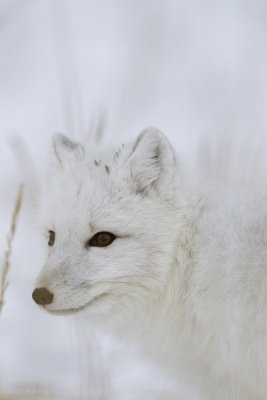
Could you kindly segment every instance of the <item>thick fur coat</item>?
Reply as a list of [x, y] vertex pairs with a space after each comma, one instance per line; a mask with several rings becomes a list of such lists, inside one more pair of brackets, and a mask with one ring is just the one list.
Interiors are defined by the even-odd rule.
[[[201, 400], [267, 400], [267, 199], [265, 195], [228, 193], [203, 181], [199, 182], [183, 168], [166, 137], [155, 128], [148, 128], [133, 142], [119, 149], [89, 150], [59, 134], [54, 136], [51, 151], [51, 164], [43, 204], [43, 226], [48, 237], [54, 231], [54, 241], [49, 238], [50, 243], [47, 260], [37, 280], [36, 288], [45, 288], [54, 296], [52, 301], [35, 300], [50, 312], [58, 314], [79, 313], [93, 323], [101, 326], [122, 338], [136, 344], [141, 351], [173, 375], [186, 380], [197, 389]], [[98, 232], [110, 233], [115, 237], [110, 244], [103, 246], [93, 244], [92, 240]]]

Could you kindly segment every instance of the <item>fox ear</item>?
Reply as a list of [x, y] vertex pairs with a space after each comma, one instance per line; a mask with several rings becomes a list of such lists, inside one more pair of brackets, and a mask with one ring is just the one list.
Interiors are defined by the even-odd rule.
[[138, 137], [133, 147], [132, 152], [127, 160], [130, 164], [130, 169], [131, 177], [135, 184], [137, 192], [149, 192], [153, 187], [160, 191], [173, 177], [176, 163], [174, 151], [167, 139], [159, 129], [151, 127], [144, 130]]
[[58, 133], [53, 136], [52, 141], [51, 162], [52, 166], [59, 167], [64, 170], [66, 167], [70, 166], [73, 162], [77, 161], [81, 161], [84, 157], [85, 151], [82, 145], [78, 143], [72, 141], [67, 137], [62, 134]]

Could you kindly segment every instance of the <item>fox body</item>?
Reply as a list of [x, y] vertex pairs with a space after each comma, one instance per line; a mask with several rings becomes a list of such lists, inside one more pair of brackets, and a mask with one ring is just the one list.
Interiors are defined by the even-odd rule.
[[50, 313], [61, 314], [78, 313], [122, 338], [136, 344], [144, 353], [175, 376], [188, 380], [197, 387], [201, 399], [267, 400], [267, 196], [229, 194], [196, 180], [184, 171], [172, 147], [164, 135], [155, 128], [148, 128], [133, 142], [116, 150], [110, 149], [99, 151], [89, 150], [59, 134], [53, 137], [50, 168], [43, 204], [43, 226], [49, 237], [48, 258], [39, 275], [33, 299]]

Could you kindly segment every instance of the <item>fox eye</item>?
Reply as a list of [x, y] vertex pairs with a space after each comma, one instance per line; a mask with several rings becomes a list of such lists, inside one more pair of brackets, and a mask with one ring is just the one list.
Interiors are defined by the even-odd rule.
[[101, 247], [105, 247], [109, 245], [114, 241], [116, 237], [114, 234], [107, 232], [99, 232], [93, 236], [88, 242], [87, 245], [90, 246]]
[[53, 246], [53, 245], [55, 241], [55, 232], [51, 230], [49, 230], [49, 239], [48, 244], [49, 246]]

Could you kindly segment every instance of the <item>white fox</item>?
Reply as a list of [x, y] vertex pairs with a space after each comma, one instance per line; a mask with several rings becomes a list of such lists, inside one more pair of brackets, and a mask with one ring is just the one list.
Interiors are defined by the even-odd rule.
[[37, 287], [33, 293], [33, 299], [51, 313], [60, 314], [81, 313], [93, 323], [98, 324], [125, 339], [136, 343], [142, 351], [175, 376], [183, 374], [185, 380], [191, 378], [202, 399], [245, 400], [267, 400], [267, 197], [252, 195], [245, 199], [243, 195], [230, 196], [204, 184], [198, 184], [183, 169], [166, 137], [157, 128], [148, 128], [141, 133], [135, 141], [117, 150], [109, 149], [97, 154], [59, 134], [54, 136], [51, 154], [51, 164], [44, 202], [44, 224], [48, 237], [49, 252], [47, 260], [37, 280]]

